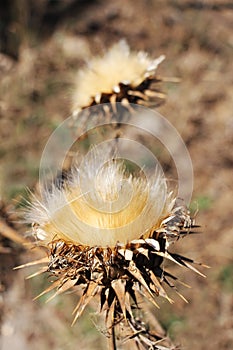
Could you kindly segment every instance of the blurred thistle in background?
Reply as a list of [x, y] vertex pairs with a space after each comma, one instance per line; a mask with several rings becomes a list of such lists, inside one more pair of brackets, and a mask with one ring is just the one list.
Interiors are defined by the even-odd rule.
[[[121, 102], [122, 105], [129, 108], [129, 104], [139, 104], [150, 107], [158, 105], [166, 97], [163, 93], [159, 91], [157, 86], [163, 79], [155, 74], [158, 66], [166, 57], [163, 55], [156, 59], [150, 58], [146, 52], [131, 52], [126, 41], [122, 40], [114, 45], [101, 57], [94, 58], [88, 62], [88, 66], [83, 70], [79, 71], [77, 76], [73, 94], [73, 112], [74, 116], [78, 114], [80, 110], [98, 104], [112, 103], [112, 112], [116, 110], [116, 102]], [[106, 115], [110, 112], [106, 110]]]

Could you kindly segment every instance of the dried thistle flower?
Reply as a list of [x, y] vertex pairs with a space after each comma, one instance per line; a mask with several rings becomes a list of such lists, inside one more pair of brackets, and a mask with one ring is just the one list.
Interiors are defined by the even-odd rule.
[[[66, 291], [75, 286], [83, 286], [82, 295], [74, 311], [75, 315], [73, 323], [82, 314], [85, 308], [94, 297], [99, 297], [100, 311], [105, 312], [107, 331], [109, 332], [112, 348], [116, 349], [115, 336], [115, 327], [123, 324], [127, 339], [133, 339], [139, 348], [150, 349], [166, 349], [160, 345], [161, 337], [157, 334], [150, 331], [135, 315], [135, 311], [139, 306], [140, 297], [144, 296], [157, 307], [156, 298], [160, 296], [172, 302], [164, 287], [166, 285], [177, 288], [170, 282], [178, 279], [164, 270], [163, 261], [167, 259], [179, 265], [193, 270], [199, 273], [193, 265], [193, 260], [177, 254], [169, 252], [169, 245], [181, 237], [194, 232], [196, 226], [186, 207], [177, 205], [173, 194], [168, 191], [166, 181], [159, 171], [147, 179], [142, 175], [128, 174], [123, 164], [115, 159], [110, 159], [109, 154], [104, 155], [95, 151], [80, 166], [72, 169], [70, 174], [61, 186], [53, 186], [43, 193], [41, 200], [34, 199], [27, 215], [27, 220], [33, 223], [33, 233], [39, 245], [46, 247], [48, 254], [48, 259], [27, 264], [29, 266], [38, 263], [47, 262], [36, 274], [48, 271], [57, 278], [40, 296], [55, 289], [55, 296]], [[99, 164], [105, 164], [100, 169]]]
[[[158, 88], [158, 83], [164, 80], [155, 74], [159, 64], [166, 58], [162, 55], [156, 59], [150, 58], [146, 52], [131, 52], [125, 40], [121, 40], [120, 42], [112, 46], [109, 51], [105, 53], [103, 57], [96, 57], [91, 60], [86, 68], [79, 71], [77, 77], [73, 95], [73, 115], [77, 116], [79, 112], [87, 107], [103, 104], [108, 104], [113, 107], [111, 111], [113, 115], [116, 110], [115, 102], [120, 102], [125, 108], [130, 108], [129, 104], [141, 104], [145, 106], [154, 106], [158, 105], [164, 100], [165, 96]], [[104, 112], [109, 112], [109, 110]]]

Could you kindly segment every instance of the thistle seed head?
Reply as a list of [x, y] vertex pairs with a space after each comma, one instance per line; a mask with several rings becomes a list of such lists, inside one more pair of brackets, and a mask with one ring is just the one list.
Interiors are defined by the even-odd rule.
[[174, 204], [174, 197], [168, 191], [166, 181], [159, 170], [148, 179], [142, 172], [138, 175], [128, 174], [121, 160], [115, 159], [108, 160], [110, 155], [94, 151], [89, 158], [78, 167], [73, 168], [63, 186], [58, 187], [54, 185], [48, 190], [42, 190], [42, 198], [34, 200], [27, 216], [28, 222], [34, 222], [34, 232], [37, 238], [47, 243], [61, 239], [67, 242], [77, 245], [109, 247], [114, 247], [118, 243], [125, 244], [135, 239], [148, 238], [151, 232], [159, 228], [161, 223], [169, 214]]
[[[27, 214], [27, 221], [34, 222], [33, 231], [38, 243], [47, 249], [49, 255], [45, 265], [40, 269], [37, 274], [47, 271], [57, 278], [40, 296], [55, 289], [55, 296], [66, 291], [75, 286], [84, 286], [82, 296], [74, 311], [74, 323], [94, 297], [99, 297], [100, 311], [105, 313], [107, 330], [110, 334], [116, 326], [123, 326], [129, 330], [129, 338], [134, 340], [139, 345], [147, 348], [160, 349], [158, 343], [161, 339], [158, 335], [150, 332], [135, 316], [134, 310], [140, 307], [138, 301], [143, 296], [157, 306], [156, 298], [160, 296], [172, 302], [166, 291], [166, 285], [177, 289], [173, 283], [177, 278], [164, 269], [163, 260], [169, 260], [176, 264], [199, 272], [193, 265], [194, 261], [181, 255], [169, 252], [169, 245], [181, 237], [194, 232], [196, 226], [187, 209], [183, 206], [177, 206], [174, 196], [168, 192], [166, 182], [159, 171], [148, 179], [140, 175], [128, 174], [122, 162], [112, 159], [103, 163], [104, 155], [94, 152], [91, 158], [78, 167], [73, 168], [62, 186], [53, 186], [43, 194], [41, 200], [34, 200]], [[98, 163], [104, 165], [98, 169]], [[26, 265], [33, 265], [38, 262], [33, 262]], [[46, 261], [41, 259], [38, 263]]]
[[111, 112], [114, 113], [114, 103], [119, 102], [126, 107], [130, 104], [142, 104], [145, 106], [154, 106], [159, 104], [164, 100], [165, 96], [158, 88], [158, 83], [162, 81], [162, 77], [156, 76], [156, 71], [159, 64], [166, 58], [163, 54], [156, 59], [150, 58], [146, 52], [131, 52], [125, 40], [121, 40], [120, 42], [114, 45], [105, 53], [103, 57], [96, 57], [91, 60], [86, 68], [78, 72], [73, 94], [73, 115], [76, 116], [81, 110], [91, 106], [108, 103], [112, 104], [113, 108]]

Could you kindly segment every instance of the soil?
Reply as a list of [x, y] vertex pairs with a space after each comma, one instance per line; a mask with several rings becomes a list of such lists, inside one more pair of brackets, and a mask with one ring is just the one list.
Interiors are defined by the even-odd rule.
[[[33, 190], [37, 185], [40, 159], [47, 140], [55, 128], [70, 115], [72, 90], [75, 74], [91, 56], [102, 53], [115, 42], [125, 38], [133, 50], [146, 50], [153, 58], [165, 53], [167, 59], [159, 66], [159, 75], [180, 78], [180, 83], [163, 83], [163, 89], [167, 95], [166, 103], [157, 110], [169, 120], [181, 135], [190, 153], [194, 172], [194, 185], [191, 209], [199, 208], [196, 221], [201, 227], [202, 234], [188, 237], [176, 244], [176, 251], [209, 265], [211, 269], [204, 269], [206, 279], [179, 267], [176, 272], [192, 289], [181, 287], [181, 293], [189, 300], [188, 304], [174, 295], [175, 302], [172, 306], [166, 302], [160, 303], [161, 309], [153, 311], [175, 343], [185, 350], [229, 350], [233, 348], [233, 301], [232, 297], [233, 283], [232, 237], [233, 155], [233, 111], [232, 95], [233, 91], [232, 60], [232, 20], [233, 8], [230, 1], [146, 0], [97, 1], [38, 1], [36, 5], [26, 0], [27, 10], [7, 26], [17, 38], [17, 52], [12, 55], [6, 50], [0, 54], [0, 136], [1, 140], [0, 157], [0, 195], [3, 202], [17, 207], [28, 194], [27, 188]], [[31, 280], [25, 280], [29, 270], [11, 270], [16, 266], [36, 258], [38, 253], [11, 240], [2, 232], [0, 243], [1, 274], [0, 317], [1, 330], [0, 337], [0, 348], [18, 350], [61, 349], [106, 349], [105, 336], [93, 326], [97, 319], [91, 308], [82, 318], [72, 329], [72, 311], [77, 301], [73, 294], [61, 296], [46, 305], [44, 297], [33, 302], [34, 297], [48, 284], [47, 277], [37, 277]], [[0, 209], [2, 218], [21, 235], [29, 229], [17, 223]]]

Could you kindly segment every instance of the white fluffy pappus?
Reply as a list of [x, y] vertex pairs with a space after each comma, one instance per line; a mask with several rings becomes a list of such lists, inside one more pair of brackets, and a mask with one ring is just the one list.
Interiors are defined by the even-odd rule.
[[89, 157], [85, 157], [79, 167], [73, 167], [68, 178], [61, 187], [51, 186], [50, 190], [42, 191], [42, 199], [34, 199], [27, 213], [27, 222], [34, 223], [33, 228], [36, 238], [46, 244], [54, 240], [60, 239], [78, 245], [113, 247], [119, 242], [125, 244], [136, 239], [150, 237], [151, 232], [160, 227], [162, 220], [168, 216], [174, 205], [174, 197], [168, 191], [166, 181], [158, 169], [153, 176], [147, 177], [142, 174], [138, 175], [128, 174], [122, 160], [109, 158], [109, 155], [92, 151]]
[[101, 103], [101, 94], [112, 94], [120, 92], [120, 83], [128, 85], [134, 88], [140, 85], [146, 78], [154, 76], [156, 70], [158, 66], [165, 58], [164, 54], [155, 59], [150, 58], [146, 52], [140, 51], [138, 52], [130, 51], [129, 47], [125, 40], [121, 40], [121, 41], [112, 46], [102, 57], [96, 57], [89, 61], [87, 67], [79, 71], [76, 78], [73, 96], [73, 112], [77, 113], [83, 108], [90, 106], [93, 102], [97, 103]]

